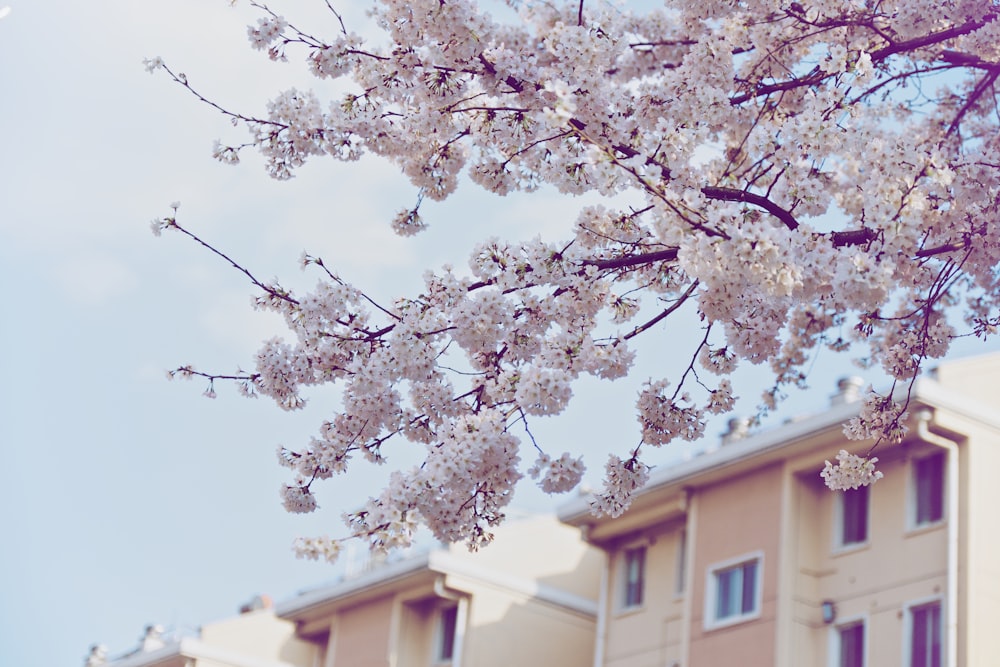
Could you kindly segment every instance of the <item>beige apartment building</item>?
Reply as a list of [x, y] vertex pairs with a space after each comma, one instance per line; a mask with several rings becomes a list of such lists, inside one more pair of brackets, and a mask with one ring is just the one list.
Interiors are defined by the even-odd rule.
[[592, 663], [603, 554], [580, 539], [579, 531], [549, 516], [511, 521], [498, 530], [495, 543], [473, 555], [462, 545], [451, 545], [369, 564], [334, 584], [301, 593], [274, 606], [245, 611], [239, 617], [204, 626], [197, 637], [144, 639], [140, 648], [110, 660], [98, 650], [87, 662], [87, 667], [391, 667], [551, 667], [587, 667]]
[[603, 560], [600, 553], [580, 540], [579, 533], [549, 516], [512, 522], [498, 530], [495, 542], [473, 555], [459, 544], [375, 568], [360, 576], [292, 598], [275, 609], [280, 617], [296, 624], [297, 636], [315, 645], [315, 667], [510, 667], [590, 666], [593, 656], [599, 586]]
[[819, 475], [825, 459], [833, 459], [841, 448], [861, 454], [866, 444], [845, 441], [841, 425], [858, 411], [856, 384], [845, 380], [826, 411], [752, 436], [733, 430], [716, 449], [655, 473], [627, 513], [616, 519], [593, 517], [586, 497], [572, 501], [560, 510], [562, 520], [581, 529], [589, 542], [607, 552], [593, 660], [594, 667], [975, 667], [1000, 664], [1000, 420], [999, 355], [946, 363], [916, 383], [909, 402], [908, 435], [900, 446], [881, 446], [875, 454], [885, 477], [869, 488], [845, 492], [828, 491]]
[[1000, 354], [945, 363], [916, 383], [909, 400], [908, 435], [901, 445], [880, 447], [876, 454], [885, 477], [869, 488], [837, 493], [825, 488], [818, 472], [842, 447], [861, 454], [865, 445], [844, 440], [842, 424], [858, 412], [858, 383], [844, 380], [827, 410], [754, 435], [733, 427], [718, 445], [691, 459], [656, 471], [627, 513], [616, 519], [593, 517], [586, 497], [570, 500], [555, 517], [513, 521], [498, 530], [495, 543], [473, 555], [457, 544], [376, 562], [336, 583], [299, 594], [275, 606], [254, 604], [236, 617], [203, 626], [195, 637], [165, 635], [151, 625], [137, 649], [111, 658], [94, 648], [87, 667], [570, 667], [989, 667], [1000, 663], [1000, 499]]

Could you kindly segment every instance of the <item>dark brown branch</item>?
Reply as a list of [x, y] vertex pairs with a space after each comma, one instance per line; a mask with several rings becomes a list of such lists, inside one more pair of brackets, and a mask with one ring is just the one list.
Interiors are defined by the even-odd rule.
[[[478, 58], [483, 67], [483, 71], [490, 75], [492, 78], [496, 79], [498, 75], [494, 65], [486, 58], [484, 54], [480, 53]], [[505, 83], [513, 90], [517, 93], [523, 92], [524, 88], [523, 83], [512, 76], [508, 76], [502, 81]]]
[[[997, 11], [993, 10], [981, 20], [972, 21], [944, 30], [924, 35], [920, 37], [891, 44], [870, 54], [873, 63], [877, 63], [897, 54], [941, 43], [973, 32], [997, 19]], [[773, 93], [803, 87], [813, 86], [835, 75], [816, 69], [801, 78], [795, 78], [770, 84], [756, 86], [752, 91], [730, 97], [730, 104], [735, 105], [742, 104], [752, 99]]]
[[983, 69], [992, 69], [997, 67], [999, 63], [992, 63], [984, 60], [974, 55], [952, 50], [944, 50], [941, 55], [941, 60], [954, 65]]
[[189, 366], [182, 366], [167, 372], [171, 378], [178, 376], [186, 379], [192, 377], [200, 377], [208, 380], [213, 383], [216, 380], [229, 380], [243, 382], [251, 382], [255, 381], [260, 377], [260, 373], [254, 373], [241, 375], [223, 374], [216, 374], [208, 373], [196, 370]]
[[799, 223], [791, 213], [763, 196], [738, 189], [718, 187], [704, 187], [700, 191], [710, 199], [748, 203], [762, 208], [783, 222], [788, 229], [793, 230], [798, 229]]
[[241, 115], [230, 111], [221, 106], [217, 103], [205, 97], [190, 85], [185, 74], [180, 72], [176, 73], [170, 69], [166, 64], [160, 66], [175, 82], [181, 85], [186, 89], [200, 101], [215, 109], [231, 119], [235, 122], [240, 121], [250, 124], [274, 126], [280, 130], [287, 130], [288, 126], [279, 122]]
[[658, 262], [667, 262], [676, 261], [678, 254], [678, 248], [668, 248], [664, 250], [610, 259], [598, 260], [585, 260], [583, 264], [589, 266], [594, 266], [601, 270], [624, 268]]
[[1000, 75], [1000, 68], [994, 68], [985, 75], [980, 81], [956, 115], [945, 134], [946, 137], [950, 136], [953, 132], [957, 131], [963, 118], [971, 108], [989, 87], [990, 88]]
[[691, 296], [697, 287], [699, 283], [696, 279], [682, 295], [678, 298], [676, 302], [648, 321], [643, 324], [636, 327], [622, 338], [628, 340], [644, 332], [680, 308]]
[[955, 251], [963, 250], [967, 248], [968, 244], [964, 242], [953, 243], [926, 249], [921, 249], [915, 253], [915, 258], [924, 258]]
[[[608, 259], [585, 260], [581, 263], [587, 266], [594, 266], [601, 270], [609, 270], [631, 267], [660, 262], [669, 262], [676, 261], [679, 248], [667, 248], [662, 250], [639, 254]], [[868, 228], [863, 229], [834, 232], [828, 235], [834, 247], [841, 247], [863, 245], [872, 241], [877, 237], [877, 231]], [[924, 257], [962, 248], [956, 244], [918, 252], [916, 257]]]
[[875, 230], [868, 228], [863, 228], [858, 230], [851, 230], [838, 232], [834, 232], [830, 234], [831, 241], [834, 247], [840, 247], [862, 245], [874, 241], [878, 234]]
[[299, 302], [288, 294], [266, 285], [255, 277], [250, 271], [242, 266], [224, 253], [208, 243], [193, 233], [176, 223], [176, 219], [171, 219], [169, 227], [178, 231], [187, 236], [219, 257], [227, 262], [233, 267], [245, 275], [253, 284], [272, 297], [286, 302], [292, 304], [298, 305]]
[[983, 27], [998, 17], [995, 8], [981, 20], [972, 21], [944, 30], [890, 45], [871, 54], [872, 61], [877, 62], [892, 55], [936, 44], [971, 33]]

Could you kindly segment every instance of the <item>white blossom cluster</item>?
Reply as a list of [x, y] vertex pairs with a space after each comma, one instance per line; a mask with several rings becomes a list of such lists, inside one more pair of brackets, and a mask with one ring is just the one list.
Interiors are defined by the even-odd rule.
[[541, 476], [539, 486], [545, 493], [564, 493], [570, 491], [578, 485], [585, 471], [582, 457], [573, 458], [569, 452], [565, 452], [558, 459], [552, 459], [548, 454], [541, 454], [528, 472], [532, 479], [537, 479]]
[[281, 494], [283, 501], [283, 505], [286, 511], [293, 513], [309, 513], [317, 509], [317, 501], [305, 481], [300, 479], [293, 485], [282, 485], [281, 490]]
[[870, 386], [864, 399], [858, 416], [851, 419], [844, 425], [844, 433], [847, 438], [853, 440], [864, 440], [873, 439], [896, 443], [900, 442], [908, 430], [905, 421], [908, 415], [904, 406], [893, 401], [892, 396], [885, 396], [874, 392]]
[[878, 457], [865, 458], [851, 454], [841, 449], [836, 458], [838, 463], [834, 464], [827, 460], [820, 475], [824, 480], [827, 487], [833, 490], [848, 490], [870, 485], [882, 478], [883, 474], [875, 469], [875, 465], [878, 461]]
[[592, 512], [598, 515], [605, 514], [611, 517], [619, 517], [630, 507], [634, 493], [645, 485], [649, 477], [649, 467], [638, 460], [634, 456], [627, 460], [623, 460], [619, 457], [611, 454], [605, 467], [605, 483], [603, 491], [596, 495], [592, 503]]
[[[341, 407], [300, 450], [281, 453], [296, 480], [282, 492], [287, 509], [304, 512], [315, 507], [314, 485], [349, 469], [355, 455], [381, 464], [387, 448], [402, 440], [425, 451], [423, 465], [394, 474], [388, 487], [346, 518], [350, 532], [377, 550], [405, 545], [422, 522], [440, 538], [485, 544], [520, 478], [520, 426], [565, 411], [581, 374], [611, 380], [659, 364], [636, 364], [632, 338], [661, 336], [663, 354], [691, 362], [680, 376], [650, 378], [636, 400], [643, 440], [623, 458], [612, 453], [595, 509], [617, 516], [649, 475], [640, 448], [703, 438], [708, 418], [734, 410], [733, 371], [747, 363], [769, 368], [775, 382], [762, 395], [761, 414], [774, 409], [786, 389], [801, 384], [821, 347], [880, 366], [902, 384], [914, 381], [927, 360], [943, 356], [956, 335], [994, 335], [1000, 322], [1000, 146], [995, 79], [1000, 67], [1000, 7], [978, 0], [891, 2], [751, 0], [740, 2], [670, 0], [642, 13], [600, 2], [516, 3], [518, 21], [499, 21], [471, 0], [372, 0], [375, 38], [335, 18], [332, 35], [302, 30], [261, 3], [262, 18], [247, 30], [252, 47], [279, 61], [299, 53], [317, 79], [343, 81], [336, 95], [292, 88], [274, 95], [261, 118], [223, 110], [250, 136], [248, 144], [216, 144], [216, 159], [236, 164], [243, 149], [259, 150], [272, 177], [285, 180], [312, 158], [352, 161], [371, 153], [397, 164], [418, 191], [417, 203], [386, 223], [404, 237], [427, 227], [419, 201], [444, 199], [468, 181], [498, 195], [547, 187], [568, 194], [625, 195], [628, 205], [606, 201], [567, 216], [563, 241], [486, 239], [472, 250], [468, 267], [428, 270], [421, 287], [391, 303], [378, 303], [309, 255], [302, 262], [323, 274], [314, 291], [300, 296], [258, 281], [257, 307], [281, 313], [292, 334], [265, 342], [251, 372], [225, 376], [179, 368], [183, 377], [232, 378], [246, 395], [267, 395], [288, 411], [303, 407], [306, 387], [333, 383], [341, 389]], [[888, 398], [872, 394], [845, 431], [851, 438], [897, 441], [905, 430], [905, 411]], [[549, 493], [568, 491], [582, 478], [584, 462], [573, 451], [554, 459], [544, 452], [527, 472]], [[836, 486], [877, 479], [870, 460], [840, 457], [823, 475]], [[701, 326], [701, 343], [682, 351], [660, 324], [682, 310]], [[186, 77], [154, 57], [145, 64], [194, 92]], [[315, 558], [336, 552], [326, 542], [303, 541], [301, 552]], [[153, 222], [153, 231], [179, 230], [174, 214]]]
[[293, 550], [297, 557], [312, 560], [317, 560], [322, 559], [330, 563], [334, 563], [339, 556], [341, 549], [341, 545], [340, 541], [333, 539], [325, 537], [300, 537], [295, 539], [293, 543]]

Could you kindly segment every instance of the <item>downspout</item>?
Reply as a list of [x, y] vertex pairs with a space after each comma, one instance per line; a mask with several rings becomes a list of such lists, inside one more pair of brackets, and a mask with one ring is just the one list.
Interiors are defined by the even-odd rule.
[[439, 576], [434, 581], [434, 592], [437, 597], [457, 602], [457, 608], [455, 630], [455, 641], [451, 667], [461, 667], [464, 650], [464, 638], [466, 630], [466, 621], [468, 613], [468, 597], [446, 589], [444, 576]]
[[685, 551], [684, 592], [681, 640], [681, 665], [690, 665], [690, 642], [692, 627], [695, 546], [697, 526], [697, 504], [691, 487], [684, 487], [683, 492], [683, 507], [685, 514]]
[[947, 458], [947, 472], [946, 489], [948, 517], [947, 530], [947, 552], [946, 587], [945, 664], [949, 667], [958, 667], [958, 581], [959, 513], [959, 449], [955, 441], [931, 432], [929, 426], [933, 413], [930, 409], [925, 408], [917, 411], [917, 434], [920, 439], [945, 450]]
[[596, 622], [596, 632], [593, 662], [593, 667], [603, 667], [607, 630], [608, 604], [610, 581], [610, 572], [611, 560], [608, 551], [602, 548], [601, 551], [603, 558], [599, 588], [598, 611]]

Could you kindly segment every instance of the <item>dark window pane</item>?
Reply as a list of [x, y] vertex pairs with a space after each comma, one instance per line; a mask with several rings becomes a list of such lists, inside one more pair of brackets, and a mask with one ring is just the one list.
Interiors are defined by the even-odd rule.
[[944, 500], [944, 453], [938, 453], [915, 462], [917, 524], [929, 523], [943, 520]]
[[939, 603], [936, 603], [915, 608], [911, 612], [911, 667], [941, 667], [942, 653], [941, 630], [941, 609]]
[[715, 606], [715, 619], [719, 620], [751, 614], [756, 611], [758, 561], [754, 560], [715, 572], [716, 593]]
[[840, 667], [863, 667], [864, 639], [864, 625], [859, 623], [840, 629]]
[[438, 655], [439, 661], [450, 661], [453, 659], [457, 619], [457, 607], [452, 606], [441, 610], [440, 617], [440, 641]]
[[843, 492], [842, 501], [843, 514], [842, 519], [842, 543], [846, 545], [862, 543], [867, 540], [868, 520], [869, 487], [861, 487], [854, 490], [847, 490]]
[[753, 561], [742, 565], [743, 574], [742, 579], [742, 599], [741, 612], [745, 614], [753, 612], [755, 607], [756, 597], [756, 576], [757, 562]]
[[940, 605], [934, 605], [928, 610], [929, 620], [928, 634], [930, 635], [930, 645], [929, 649], [930, 659], [930, 667], [941, 667], [942, 661], [942, 654]]
[[676, 582], [675, 589], [677, 593], [682, 593], [685, 591], [686, 581], [686, 531], [680, 531], [677, 549], [677, 563]]
[[624, 607], [641, 606], [643, 599], [645, 556], [645, 548], [627, 549], [625, 555]]
[[739, 570], [735, 569], [723, 570], [717, 574], [717, 603], [716, 618], [720, 619], [724, 619], [734, 615], [738, 612], [736, 593]]

